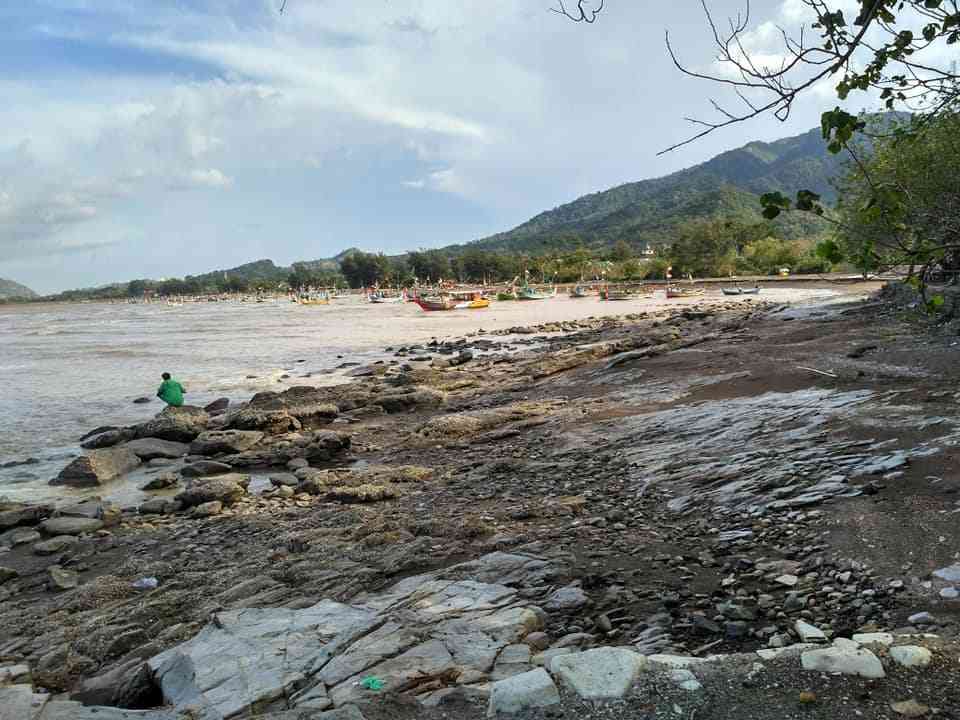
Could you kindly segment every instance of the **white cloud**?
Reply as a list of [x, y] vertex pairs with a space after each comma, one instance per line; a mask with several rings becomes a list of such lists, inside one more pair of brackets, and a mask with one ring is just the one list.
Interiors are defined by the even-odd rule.
[[195, 185], [213, 188], [229, 188], [233, 183], [233, 179], [218, 169], [213, 168], [203, 170], [199, 169], [191, 171], [189, 178]]

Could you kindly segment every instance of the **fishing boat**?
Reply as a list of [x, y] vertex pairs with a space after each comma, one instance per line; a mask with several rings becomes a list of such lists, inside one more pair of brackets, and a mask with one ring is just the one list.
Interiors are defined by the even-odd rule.
[[531, 286], [525, 286], [520, 288], [517, 294], [517, 300], [540, 300], [549, 299], [555, 297], [557, 293], [556, 287], [553, 287], [550, 292], [539, 290]]
[[417, 304], [425, 311], [429, 312], [440, 311], [448, 311], [457, 309], [458, 305], [457, 301], [449, 297], [433, 296], [435, 297], [421, 297], [417, 296], [412, 300]]
[[299, 305], [305, 305], [309, 306], [318, 305], [330, 305], [330, 298], [328, 293], [324, 292], [316, 292], [314, 293], [308, 293], [297, 295], [293, 298], [293, 302]]
[[499, 301], [509, 301], [518, 300], [517, 295], [515, 291], [509, 290], [511, 291], [502, 291], [497, 293], [496, 298]]
[[760, 289], [758, 286], [753, 288], [742, 288], [738, 287], [730, 288], [724, 287], [722, 290], [723, 294], [728, 296], [749, 295], [758, 295]]
[[377, 291], [379, 292], [371, 293], [367, 298], [370, 303], [379, 304], [388, 304], [401, 303], [405, 301], [404, 294], [390, 295]]
[[623, 301], [647, 297], [651, 297], [648, 295], [640, 295], [636, 289], [626, 288], [614, 288], [604, 287], [600, 292], [601, 299], [605, 301]]
[[456, 309], [482, 309], [490, 307], [490, 300], [484, 296], [483, 292], [476, 290], [458, 291], [450, 292], [449, 295], [456, 303]]
[[593, 294], [592, 289], [586, 286], [580, 285], [578, 284], [569, 291], [569, 298], [584, 298], [589, 296]]
[[704, 294], [706, 290], [700, 288], [673, 286], [668, 286], [666, 293], [666, 298], [684, 298], [700, 296]]

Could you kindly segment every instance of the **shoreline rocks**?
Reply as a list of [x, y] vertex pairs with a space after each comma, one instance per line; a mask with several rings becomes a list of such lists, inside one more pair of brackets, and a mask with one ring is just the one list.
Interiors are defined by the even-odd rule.
[[50, 481], [50, 485], [65, 485], [73, 487], [95, 487], [126, 474], [141, 464], [140, 458], [132, 451], [123, 447], [113, 447], [92, 451], [74, 460], [63, 469], [58, 476]]

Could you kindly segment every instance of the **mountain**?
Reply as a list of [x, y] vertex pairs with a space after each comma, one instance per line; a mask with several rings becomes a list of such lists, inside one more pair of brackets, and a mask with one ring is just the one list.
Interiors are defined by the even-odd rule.
[[0, 278], [0, 301], [18, 299], [31, 299], [39, 297], [32, 289], [8, 279]]
[[[609, 245], [622, 239], [636, 246], [646, 244], [659, 245], [671, 242], [671, 230], [682, 221], [692, 218], [725, 215], [758, 222], [760, 209], [759, 194], [778, 190], [792, 197], [800, 188], [818, 192], [828, 204], [836, 199], [830, 180], [843, 171], [844, 156], [829, 154], [818, 127], [802, 134], [768, 143], [754, 142], [721, 154], [699, 165], [659, 178], [624, 184], [604, 191], [590, 194], [539, 215], [511, 230], [469, 243], [486, 248], [526, 252], [575, 246], [581, 242], [591, 246]], [[776, 222], [786, 237], [797, 237], [822, 231], [824, 222], [810, 216], [788, 213]]]
[[225, 277], [238, 278], [249, 282], [261, 280], [274, 281], [285, 279], [290, 270], [289, 268], [278, 266], [270, 259], [262, 259], [225, 270], [218, 270], [191, 277], [201, 283]]

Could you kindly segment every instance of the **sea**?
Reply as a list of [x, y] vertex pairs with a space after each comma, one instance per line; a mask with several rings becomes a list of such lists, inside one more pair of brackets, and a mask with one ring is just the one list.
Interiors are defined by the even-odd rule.
[[[488, 309], [426, 313], [413, 303], [370, 304], [358, 296], [348, 296], [325, 306], [300, 306], [283, 299], [261, 303], [236, 301], [168, 304], [95, 303], [0, 305], [0, 498], [22, 501], [47, 501], [71, 492], [48, 484], [80, 451], [79, 437], [97, 426], [133, 424], [148, 419], [163, 408], [155, 396], [163, 372], [169, 372], [187, 388], [187, 402], [199, 406], [221, 397], [243, 402], [260, 390], [282, 390], [293, 385], [322, 385], [349, 381], [347, 364], [393, 358], [393, 348], [541, 323], [636, 312], [662, 305], [664, 300], [638, 299], [614, 304], [601, 302], [595, 297], [572, 299], [562, 296], [549, 300], [529, 302], [496, 302]], [[797, 294], [814, 295], [819, 291], [792, 291], [786, 288], [769, 292], [793, 300]], [[147, 404], [134, 404], [135, 398], [152, 398]]]

